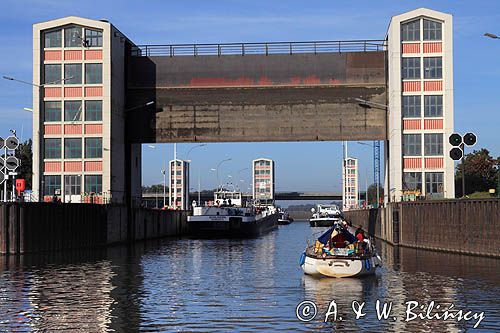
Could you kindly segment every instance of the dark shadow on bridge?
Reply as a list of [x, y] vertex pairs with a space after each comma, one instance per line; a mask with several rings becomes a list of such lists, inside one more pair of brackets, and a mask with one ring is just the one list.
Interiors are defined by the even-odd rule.
[[312, 49], [308, 52], [284, 54], [248, 54], [212, 55], [196, 54], [178, 56], [176, 52], [159, 55], [153, 52], [146, 52], [147, 56], [130, 56], [127, 76], [127, 98], [130, 105], [137, 104], [149, 99], [156, 100], [156, 111], [131, 114], [127, 136], [128, 142], [141, 143], [168, 142], [233, 142], [365, 140], [384, 139], [386, 135], [386, 110], [361, 108], [355, 98], [381, 103], [386, 103], [386, 50], [376, 49], [359, 48], [359, 50], [341, 49], [337, 52], [316, 52]]

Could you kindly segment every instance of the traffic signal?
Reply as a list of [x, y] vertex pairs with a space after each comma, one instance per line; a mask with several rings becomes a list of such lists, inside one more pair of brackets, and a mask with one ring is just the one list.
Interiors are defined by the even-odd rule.
[[8, 149], [13, 150], [17, 149], [19, 145], [19, 141], [17, 137], [13, 136], [11, 136], [5, 139], [5, 145]]
[[450, 150], [450, 156], [452, 159], [453, 160], [460, 160], [463, 156], [463, 152], [461, 148], [455, 147]]
[[473, 146], [476, 143], [477, 139], [476, 135], [474, 133], [468, 132], [470, 133], [466, 133], [463, 138], [464, 143], [469, 146]]
[[18, 168], [20, 164], [19, 159], [14, 156], [10, 156], [5, 159], [5, 167], [7, 170], [14, 171]]
[[463, 141], [462, 142], [462, 137], [461, 135], [457, 133], [450, 134], [449, 141], [451, 145], [456, 147], [461, 145]]

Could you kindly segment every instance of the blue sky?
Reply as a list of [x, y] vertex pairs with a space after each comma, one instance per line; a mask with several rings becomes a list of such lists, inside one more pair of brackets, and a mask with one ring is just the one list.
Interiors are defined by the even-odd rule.
[[[478, 147], [486, 147], [496, 156], [500, 155], [500, 144], [498, 138], [500, 119], [499, 104], [496, 98], [499, 91], [500, 66], [498, 61], [500, 53], [500, 41], [481, 37], [484, 32], [500, 33], [500, 12], [497, 0], [407, 1], [394, 0], [320, 1], [185, 1], [116, 1], [2, 0], [0, 4], [0, 75], [8, 75], [29, 81], [32, 76], [32, 23], [72, 15], [98, 19], [106, 18], [137, 44], [286, 41], [361, 39], [383, 39], [391, 16], [420, 7], [426, 7], [454, 14], [455, 88], [455, 128], [457, 132], [474, 131], [479, 135]], [[200, 171], [202, 189], [216, 185], [215, 174], [209, 170], [227, 156], [233, 160], [222, 165], [220, 173], [227, 179], [242, 178], [248, 183], [250, 170], [241, 171], [238, 178], [238, 170], [249, 167], [253, 158], [263, 156], [275, 159], [277, 164], [276, 177], [278, 190], [332, 191], [341, 189], [341, 161], [342, 151], [340, 142], [298, 143], [244, 143], [212, 144], [192, 151], [192, 183], [197, 185], [197, 176]], [[31, 115], [22, 109], [32, 105], [30, 87], [0, 79], [0, 136], [7, 135], [10, 128], [15, 128], [25, 139], [31, 136]], [[143, 184], [161, 183], [160, 171], [165, 157], [173, 158], [172, 145], [157, 145], [155, 150], [143, 145]], [[349, 143], [350, 154], [360, 159], [360, 184], [364, 185], [366, 172], [370, 183], [373, 177], [370, 147]], [[191, 144], [178, 144], [179, 157], [183, 158]]]

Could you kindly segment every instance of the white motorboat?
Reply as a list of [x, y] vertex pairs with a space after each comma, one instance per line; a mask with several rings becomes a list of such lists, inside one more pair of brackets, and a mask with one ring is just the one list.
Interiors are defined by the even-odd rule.
[[351, 228], [343, 226], [341, 223], [337, 223], [317, 239], [316, 245], [308, 246], [301, 256], [300, 264], [305, 274], [318, 277], [333, 277], [337, 278], [346, 277], [358, 277], [375, 274], [377, 267], [381, 266], [381, 258], [377, 255], [373, 243], [369, 238], [359, 242], [354, 236]]
[[288, 212], [285, 211], [281, 209], [278, 209], [278, 224], [283, 225], [287, 225], [293, 222], [293, 218], [290, 217]]
[[197, 206], [193, 208], [193, 215], [187, 218], [189, 233], [194, 236], [205, 237], [256, 237], [277, 228], [278, 216], [275, 206], [255, 206], [251, 205], [243, 207], [241, 192], [231, 191], [219, 191], [214, 193], [214, 203], [206, 206]]
[[311, 209], [313, 216], [309, 219], [311, 227], [329, 227], [342, 220], [343, 215], [340, 209], [337, 205], [333, 204], [317, 204], [316, 207]]

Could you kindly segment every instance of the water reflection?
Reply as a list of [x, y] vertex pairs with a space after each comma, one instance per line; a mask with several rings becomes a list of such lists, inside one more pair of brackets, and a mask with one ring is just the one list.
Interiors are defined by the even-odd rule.
[[[394, 314], [403, 318], [406, 301], [416, 300], [422, 303], [433, 301], [475, 311], [485, 311], [486, 318], [480, 327], [485, 331], [499, 330], [500, 306], [497, 300], [500, 296], [500, 260], [444, 254], [378, 244], [379, 251], [384, 261], [384, 266], [376, 276], [360, 279], [316, 279], [304, 275], [298, 265], [298, 257], [312, 231], [307, 223], [295, 222], [263, 237], [253, 240], [214, 240], [170, 239], [137, 244], [133, 247], [115, 247], [98, 251], [61, 253], [40, 256], [0, 257], [0, 331], [76, 330], [91, 331], [189, 331], [203, 332], [276, 331], [330, 332], [334, 329], [344, 331], [450, 331], [462, 331], [472, 327], [472, 323], [429, 321], [376, 320], [375, 301], [392, 302]], [[312, 300], [318, 305], [319, 315], [310, 323], [302, 323], [295, 316], [295, 307], [304, 300]], [[331, 300], [336, 300], [342, 321], [324, 323], [326, 311]], [[365, 302], [366, 317], [356, 319], [351, 309], [352, 301]]]

